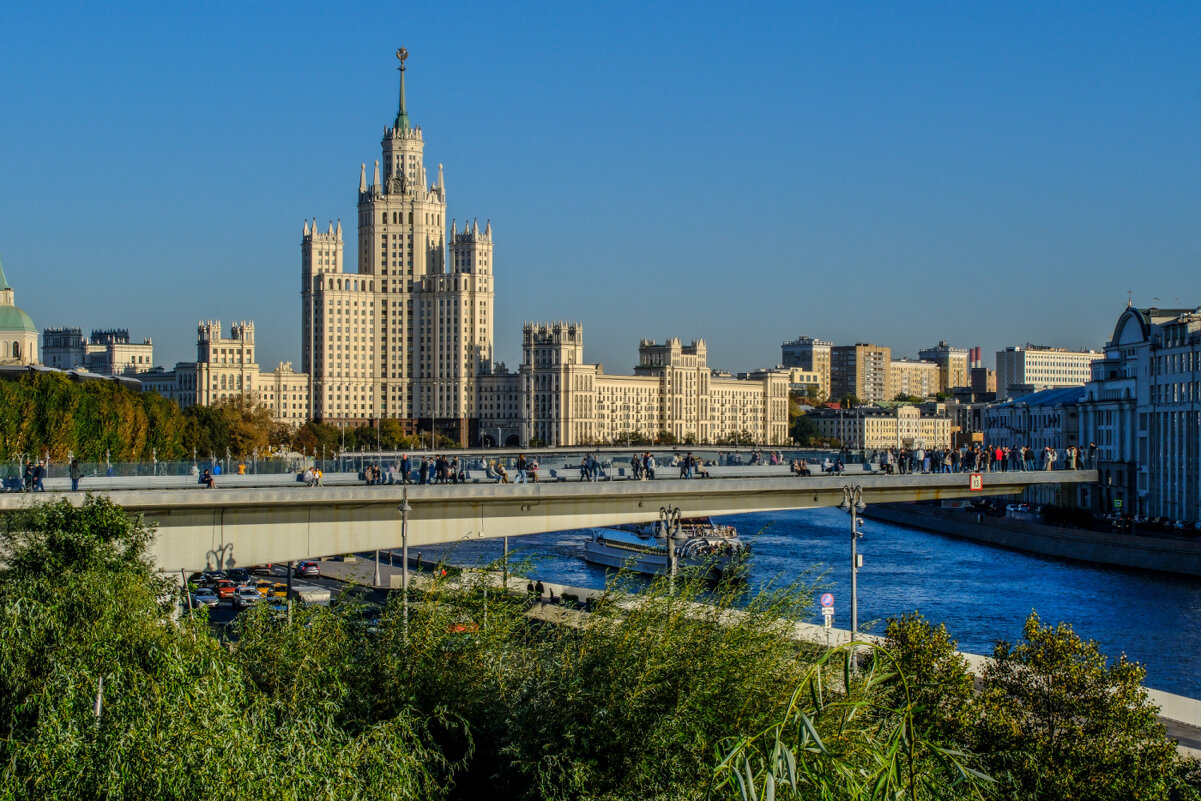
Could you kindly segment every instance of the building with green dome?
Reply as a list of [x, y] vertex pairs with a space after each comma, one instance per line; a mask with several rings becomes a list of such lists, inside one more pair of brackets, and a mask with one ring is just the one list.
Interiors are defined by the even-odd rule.
[[15, 305], [13, 289], [8, 284], [1, 264], [0, 266], [0, 365], [30, 365], [38, 363], [38, 333], [30, 316]]

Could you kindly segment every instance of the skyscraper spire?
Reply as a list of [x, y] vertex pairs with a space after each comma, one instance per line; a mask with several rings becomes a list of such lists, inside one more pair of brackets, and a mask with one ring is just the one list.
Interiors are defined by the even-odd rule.
[[400, 62], [398, 69], [400, 73], [399, 106], [398, 113], [394, 125], [395, 129], [400, 130], [406, 130], [411, 127], [407, 116], [405, 94], [405, 73], [406, 69], [405, 62], [408, 57], [408, 51], [403, 47], [396, 51], [396, 56]]

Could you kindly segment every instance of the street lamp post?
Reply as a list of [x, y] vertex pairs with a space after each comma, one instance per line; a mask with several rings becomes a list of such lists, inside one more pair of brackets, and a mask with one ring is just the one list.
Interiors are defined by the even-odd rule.
[[851, 627], [850, 632], [851, 640], [854, 641], [857, 633], [858, 621], [857, 594], [857, 572], [862, 563], [861, 557], [857, 554], [857, 540], [861, 535], [858, 528], [862, 521], [858, 516], [867, 506], [862, 499], [862, 489], [859, 484], [843, 486], [843, 501], [838, 507], [851, 515]]
[[407, 533], [407, 518], [412, 509], [407, 499], [407, 485], [402, 490], [402, 502], [398, 507], [402, 522], [402, 529], [401, 533], [402, 543], [402, 600], [403, 616], [406, 636], [408, 629], [408, 595], [409, 573], [409, 563]]

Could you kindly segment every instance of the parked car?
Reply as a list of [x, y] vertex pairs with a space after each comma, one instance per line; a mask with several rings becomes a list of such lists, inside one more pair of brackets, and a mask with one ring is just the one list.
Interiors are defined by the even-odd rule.
[[296, 576], [320, 576], [320, 569], [318, 563], [314, 561], [303, 561], [296, 564], [294, 571]]
[[216, 593], [221, 600], [232, 599], [236, 593], [236, 585], [231, 581], [227, 579], [222, 579], [217, 582], [215, 588]]
[[243, 586], [238, 589], [234, 597], [234, 603], [235, 607], [242, 609], [246, 608], [259, 602], [262, 598], [256, 588], [248, 586]]
[[192, 595], [192, 602], [193, 606], [206, 606], [210, 607], [219, 605], [220, 598], [212, 588], [207, 587], [200, 587]]

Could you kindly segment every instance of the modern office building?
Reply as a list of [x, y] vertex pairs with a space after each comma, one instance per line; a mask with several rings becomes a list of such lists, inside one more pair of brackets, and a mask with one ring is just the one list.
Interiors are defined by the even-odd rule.
[[892, 350], [888, 347], [865, 343], [846, 346], [835, 346], [831, 348], [831, 399], [835, 402], [849, 395], [859, 399], [863, 403], [879, 402], [893, 399], [887, 394], [890, 387], [889, 372]]
[[490, 371], [493, 352], [493, 237], [491, 224], [465, 223], [461, 229], [446, 217], [447, 197], [442, 164], [438, 166], [436, 183], [427, 181], [422, 128], [412, 124], [407, 113], [405, 81], [407, 50], [397, 54], [401, 60], [399, 106], [393, 122], [383, 131], [381, 156], [368, 183], [365, 163], [361, 167], [358, 196], [357, 272], [344, 271], [341, 223], [321, 231], [305, 222], [301, 246], [302, 300], [302, 367], [311, 379], [310, 417], [328, 422], [362, 423], [385, 418], [399, 418], [411, 428], [435, 428], [465, 444], [475, 440], [470, 427], [479, 417], [477, 376]]
[[920, 350], [918, 354], [920, 360], [938, 365], [939, 379], [937, 392], [947, 392], [955, 388], [969, 386], [969, 356], [968, 349], [951, 347], [946, 341], [940, 341], [936, 346]]
[[1049, 388], [1073, 386], [1083, 386], [1091, 377], [1091, 363], [1101, 357], [1101, 353], [1094, 351], [1079, 351], [1055, 347], [1027, 345], [1008, 347], [996, 353], [996, 382], [998, 394], [1008, 397], [1015, 393], [1025, 393]]
[[717, 443], [737, 434], [768, 446], [788, 443], [788, 370], [757, 370], [742, 378], [716, 373], [707, 365], [707, 350], [703, 339], [685, 345], [673, 337], [662, 344], [644, 339], [639, 346], [639, 361], [633, 375], [606, 375], [600, 365], [584, 363], [582, 324], [559, 322], [547, 324], [529, 323], [523, 327], [523, 360], [518, 372], [500, 366], [480, 376], [480, 432], [483, 443], [565, 446], [619, 442], [627, 435], [689, 443]]
[[831, 362], [831, 350], [833, 343], [805, 336], [801, 336], [794, 340], [782, 343], [781, 347], [782, 355], [781, 363], [784, 367], [795, 368], [817, 376], [822, 400], [829, 400], [831, 392], [830, 380]]

